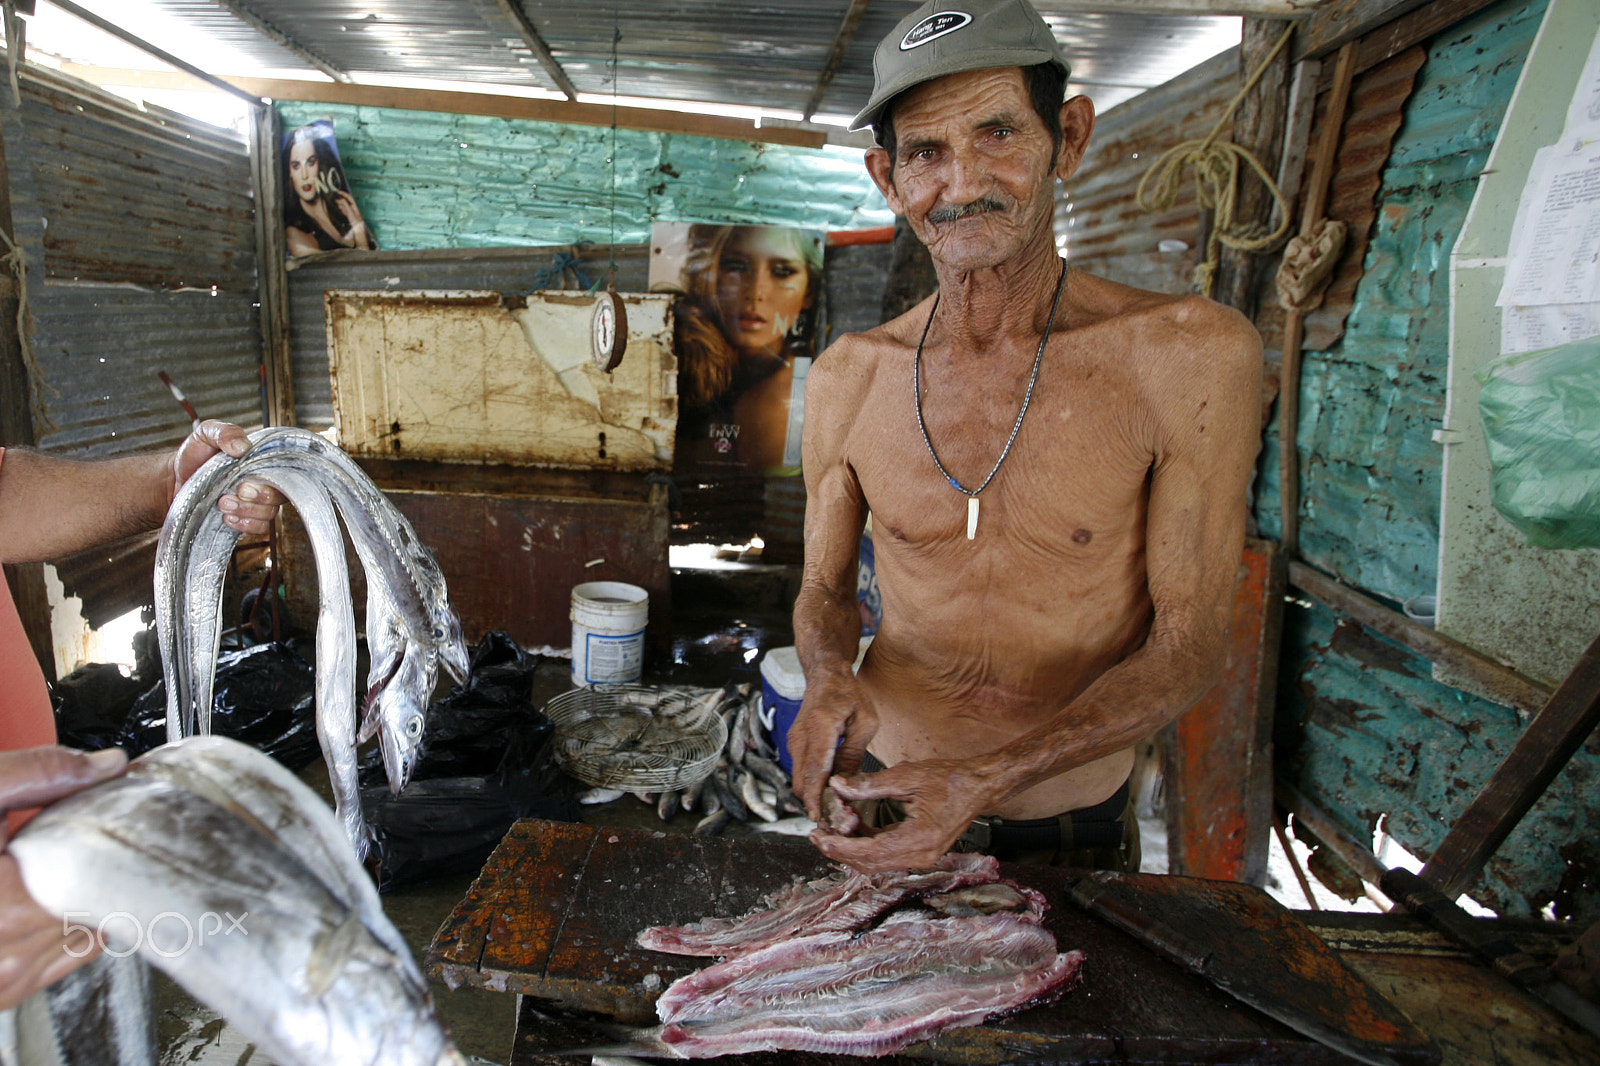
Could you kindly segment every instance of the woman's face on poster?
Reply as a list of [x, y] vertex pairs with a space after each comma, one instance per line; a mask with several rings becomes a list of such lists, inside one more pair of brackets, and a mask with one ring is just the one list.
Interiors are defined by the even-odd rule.
[[793, 234], [764, 227], [737, 227], [730, 236], [720, 258], [717, 279], [717, 305], [728, 341], [742, 353], [776, 355], [781, 351], [785, 338], [809, 303], [809, 273], [805, 262], [793, 244]]
[[296, 193], [302, 201], [311, 202], [317, 198], [320, 167], [313, 143], [308, 139], [295, 142], [291, 147], [289, 159], [289, 176]]

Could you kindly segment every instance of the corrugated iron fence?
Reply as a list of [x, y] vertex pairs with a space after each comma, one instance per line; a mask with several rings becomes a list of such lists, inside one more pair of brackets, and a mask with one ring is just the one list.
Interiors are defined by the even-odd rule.
[[[0, 86], [0, 105], [17, 239], [26, 257], [32, 345], [45, 394], [33, 414], [40, 449], [66, 457], [102, 457], [176, 445], [189, 430], [189, 419], [157, 375], [165, 370], [202, 415], [253, 425], [261, 422], [255, 238], [248, 147], [240, 136], [169, 112], [142, 109], [79, 82], [31, 66], [22, 76], [20, 106], [13, 108], [9, 90]], [[94, 626], [152, 599], [150, 585], [154, 535], [59, 562], [67, 593], [84, 597], [84, 615]]]

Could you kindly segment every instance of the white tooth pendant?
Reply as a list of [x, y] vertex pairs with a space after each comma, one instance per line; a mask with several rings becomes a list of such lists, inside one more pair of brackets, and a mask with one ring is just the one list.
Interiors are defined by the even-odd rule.
[[968, 540], [974, 540], [975, 536], [979, 514], [979, 498], [975, 495], [968, 497], [967, 516], [967, 525], [966, 536]]

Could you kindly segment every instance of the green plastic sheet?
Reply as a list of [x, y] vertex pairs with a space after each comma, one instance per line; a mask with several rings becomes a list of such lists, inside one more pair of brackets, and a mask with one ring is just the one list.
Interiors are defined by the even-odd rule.
[[1499, 358], [1479, 372], [1481, 415], [1492, 469], [1491, 492], [1494, 505], [1535, 546], [1546, 548], [1600, 548], [1600, 341], [1599, 337], [1541, 350]]

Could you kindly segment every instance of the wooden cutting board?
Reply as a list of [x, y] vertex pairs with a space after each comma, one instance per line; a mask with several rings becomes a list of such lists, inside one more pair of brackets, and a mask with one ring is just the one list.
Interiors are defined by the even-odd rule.
[[[710, 961], [650, 952], [634, 944], [635, 933], [648, 926], [740, 914], [794, 879], [821, 876], [829, 867], [807, 841], [764, 837], [722, 838], [527, 820], [514, 826], [429, 946], [429, 973], [452, 987], [467, 985], [523, 994], [567, 1008], [604, 1014], [631, 1025], [654, 1024], [653, 1001], [668, 984]], [[1004, 864], [1004, 875], [1044, 893], [1051, 907], [1045, 922], [1062, 949], [1086, 952], [1082, 983], [1058, 1002], [979, 1027], [955, 1030], [908, 1050], [900, 1056], [972, 1064], [1029, 1061], [1344, 1064], [1350, 1059], [1245, 1005], [1070, 902], [1066, 894], [1076, 875], [1049, 867]], [[1436, 1063], [1439, 1053], [1410, 1025], [1374, 1024], [1369, 1003], [1350, 1007], [1353, 1036], [1380, 1043], [1395, 1063]], [[1246, 922], [1260, 923], [1261, 903], [1253, 899], [1235, 928], [1212, 933], [1223, 940], [1254, 936]], [[1274, 911], [1266, 929], [1295, 918], [1255, 888], [1232, 885], [1242, 893], [1260, 895]], [[1189, 879], [1131, 875], [1170, 895]], [[1330, 950], [1324, 962], [1355, 978]], [[1221, 882], [1193, 882], [1213, 896]], [[785, 1062], [809, 1061], [788, 1053]]]

